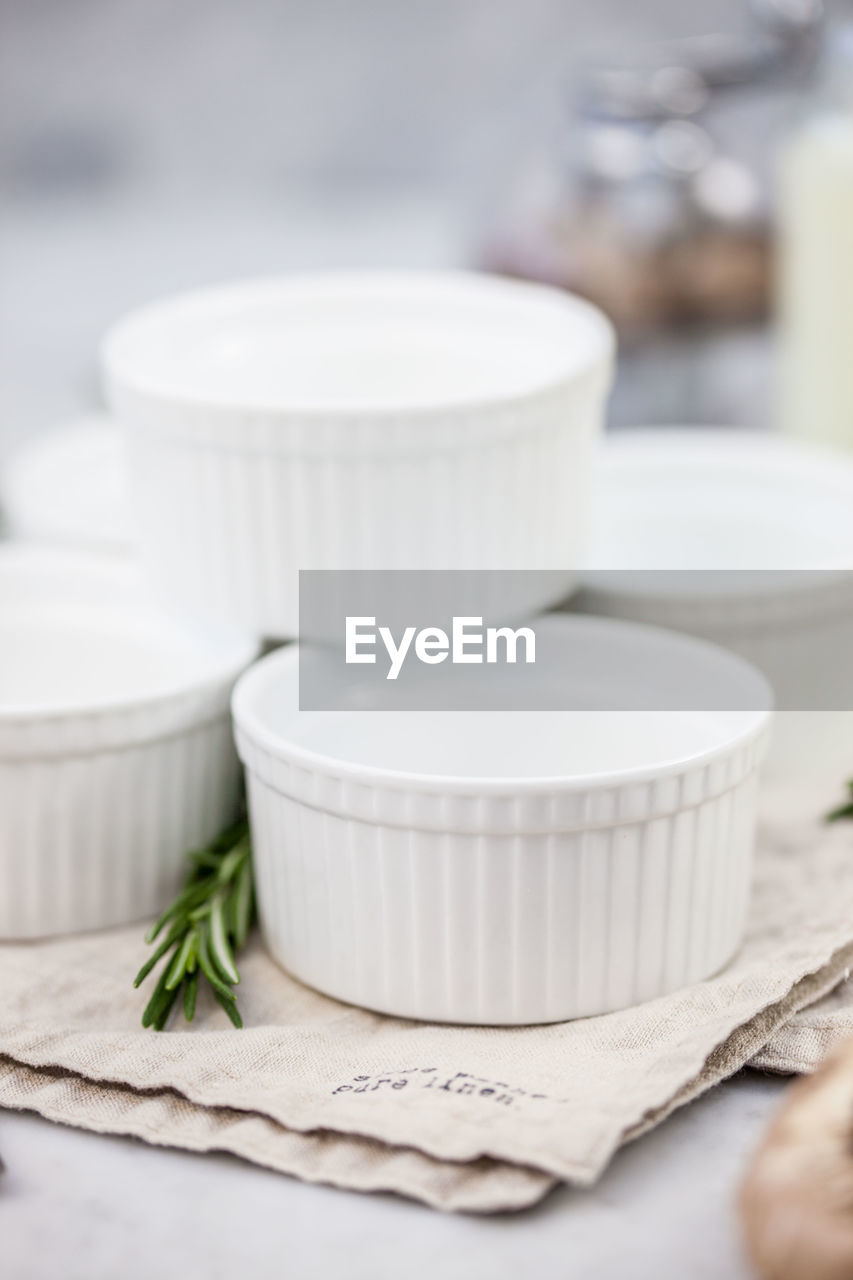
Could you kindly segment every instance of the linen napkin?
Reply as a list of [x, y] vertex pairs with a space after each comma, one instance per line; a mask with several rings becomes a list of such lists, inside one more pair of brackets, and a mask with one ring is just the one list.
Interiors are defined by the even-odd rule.
[[255, 940], [241, 960], [240, 1002], [247, 1030], [233, 1031], [218, 1006], [200, 999], [196, 1025], [159, 1034], [141, 1030], [139, 1020], [147, 995], [129, 985], [146, 952], [139, 927], [35, 944], [0, 945], [0, 1106], [32, 1110], [64, 1123], [199, 1151], [227, 1151], [298, 1177], [361, 1190], [391, 1190], [444, 1209], [487, 1211], [519, 1209], [536, 1202], [559, 1180], [588, 1185], [599, 1176], [618, 1147], [751, 1060], [763, 1065], [768, 1045], [779, 1056], [802, 1010], [831, 992], [853, 965], [853, 826], [823, 827], [816, 803], [794, 816], [772, 807], [761, 828], [752, 911], [745, 945], [721, 975], [638, 1008], [553, 1026], [504, 1029], [437, 1026], [383, 1017], [326, 999], [284, 975]]
[[853, 979], [847, 974], [840, 984], [828, 995], [797, 1013], [775, 1032], [768, 1042], [752, 1059], [750, 1065], [758, 1069], [786, 1074], [807, 1074], [815, 1070], [822, 1060], [840, 1041], [853, 1036]]
[[[815, 1070], [822, 1060], [840, 1041], [853, 1036], [853, 976], [846, 970], [840, 982], [824, 997], [801, 1009], [778, 1028], [749, 1064], [756, 1069], [786, 1074], [807, 1074]], [[796, 792], [787, 795], [779, 793], [773, 797], [773, 812], [780, 830], [779, 839], [788, 839], [792, 846], [807, 844], [809, 839], [809, 818], [803, 819], [803, 812], [825, 812], [839, 803], [839, 794], [821, 795], [819, 801], [812, 795], [810, 805], [804, 804], [802, 795]], [[848, 846], [853, 873], [853, 821], [839, 828], [839, 841]], [[788, 835], [782, 834], [782, 822]]]

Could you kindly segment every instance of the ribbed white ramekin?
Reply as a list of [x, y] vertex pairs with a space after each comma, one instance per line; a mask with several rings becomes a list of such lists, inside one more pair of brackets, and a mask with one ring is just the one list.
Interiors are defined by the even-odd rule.
[[104, 341], [103, 360], [108, 401], [127, 430], [140, 551], [152, 582], [174, 608], [195, 616], [233, 620], [252, 633], [273, 637], [294, 636], [298, 626], [299, 569], [551, 569], [565, 571], [567, 590], [579, 565], [591, 452], [611, 374], [613, 339], [609, 322], [590, 304], [546, 288], [463, 273], [357, 273], [268, 280], [194, 294], [151, 306], [120, 322]]
[[106, 414], [92, 414], [54, 427], [22, 445], [0, 469], [0, 519], [5, 535], [46, 545], [125, 553], [130, 551], [130, 538], [124, 434]]
[[589, 570], [571, 608], [673, 628], [724, 645], [761, 669], [774, 689], [776, 719], [766, 772], [777, 777], [823, 778], [829, 787], [853, 773], [853, 462], [847, 454], [764, 433], [703, 428], [632, 430], [607, 439], [598, 457], [592, 509]]
[[[604, 1012], [659, 996], [717, 971], [738, 947], [744, 928], [751, 876], [756, 781], [769, 718], [767, 684], [736, 657], [689, 639], [667, 637], [660, 650], [661, 672], [672, 659], [692, 666], [698, 683], [731, 679], [753, 693], [756, 710], [733, 714], [650, 713], [565, 713], [566, 758], [582, 759], [586, 733], [606, 755], [613, 744], [618, 758], [651, 733], [701, 729], [703, 748], [636, 751], [635, 766], [551, 776], [477, 776], [477, 758], [522, 761], [548, 733], [541, 718], [529, 723], [522, 712], [443, 713], [297, 712], [298, 654], [295, 647], [269, 656], [240, 678], [233, 703], [238, 749], [247, 771], [259, 907], [271, 955], [298, 979], [339, 999], [400, 1016], [474, 1024], [519, 1024], [554, 1021]], [[536, 624], [564, 634], [575, 674], [578, 645], [613, 650], [616, 707], [626, 651], [645, 650], [634, 677], [656, 678], [647, 659], [661, 633], [607, 620], [550, 618]], [[467, 744], [475, 764], [468, 777], [457, 766]], [[412, 758], [435, 762], [429, 773], [405, 768]], [[449, 754], [456, 755], [456, 772], [442, 770]]]
[[228, 704], [232, 682], [253, 656], [254, 646], [243, 639], [186, 631], [146, 603], [131, 566], [114, 557], [44, 550], [8, 544], [0, 554], [0, 938], [25, 938], [105, 927], [152, 916], [166, 904], [186, 870], [185, 853], [210, 839], [233, 817], [238, 798], [239, 768], [233, 747]]

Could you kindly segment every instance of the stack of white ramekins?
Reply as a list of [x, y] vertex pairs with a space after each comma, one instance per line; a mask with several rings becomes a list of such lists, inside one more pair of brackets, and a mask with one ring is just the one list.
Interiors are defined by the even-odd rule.
[[[21, 937], [113, 924], [156, 911], [179, 879], [184, 849], [210, 837], [234, 806], [236, 771], [226, 707], [230, 686], [263, 642], [291, 640], [298, 627], [298, 572], [303, 569], [510, 569], [555, 571], [566, 596], [579, 585], [588, 506], [596, 486], [593, 456], [611, 375], [613, 332], [600, 312], [567, 294], [472, 274], [376, 274], [296, 277], [234, 286], [156, 304], [119, 323], [103, 344], [107, 397], [126, 439], [134, 556], [109, 557], [7, 547], [0, 558], [0, 752], [0, 935]], [[757, 774], [769, 726], [771, 694], [763, 677], [744, 659], [706, 641], [630, 622], [561, 613], [536, 621], [537, 632], [582, 694], [578, 710], [515, 712], [300, 711], [296, 646], [278, 648], [241, 675], [232, 700], [237, 748], [246, 768], [260, 912], [267, 946], [293, 975], [333, 996], [398, 1015], [460, 1022], [514, 1024], [594, 1014], [660, 995], [718, 970], [740, 944], [748, 902]], [[683, 689], [715, 687], [728, 710], [662, 710], [671, 678]], [[554, 604], [554, 573], [541, 576], [541, 597], [526, 601], [534, 613]], [[595, 673], [596, 710], [587, 707], [584, 672]], [[639, 686], [647, 709], [631, 710]]]

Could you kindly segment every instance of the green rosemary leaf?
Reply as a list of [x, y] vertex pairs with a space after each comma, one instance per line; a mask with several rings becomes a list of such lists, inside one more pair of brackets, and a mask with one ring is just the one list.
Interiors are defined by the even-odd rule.
[[830, 823], [835, 822], [840, 820], [853, 819], [853, 778], [846, 785], [847, 792], [851, 798], [843, 804], [826, 815], [825, 820]]
[[192, 1022], [194, 1017], [196, 1004], [199, 976], [199, 972], [197, 969], [187, 975], [184, 985], [183, 994], [183, 1005], [184, 1015], [187, 1022]]
[[252, 866], [250, 858], [246, 856], [241, 864], [232, 901], [232, 928], [235, 948], [239, 951], [245, 945], [251, 924], [253, 905], [253, 889]]
[[167, 991], [162, 1001], [155, 1020], [151, 1024], [154, 1030], [159, 1031], [163, 1030], [171, 1012], [173, 1006], [178, 996], [178, 988]]
[[239, 1029], [242, 1028], [243, 1024], [241, 1016], [235, 1002], [224, 997], [218, 989], [214, 988], [214, 996], [224, 1010], [234, 1026]]
[[177, 987], [194, 960], [198, 936], [196, 928], [192, 928], [187, 932], [181, 945], [168, 971], [166, 987], [169, 991]]
[[218, 877], [220, 884], [225, 884], [232, 880], [238, 870], [244, 855], [242, 843], [228, 852], [222, 859], [218, 871]]
[[203, 899], [205, 892], [205, 884], [192, 882], [185, 886], [147, 934], [145, 939], [149, 944], [154, 941], [165, 924], [174, 918], [176, 922], [184, 919], [196, 904]]
[[197, 850], [190, 853], [188, 857], [195, 866], [213, 870], [219, 869], [220, 861], [220, 855], [210, 850]]
[[170, 993], [166, 990], [166, 980], [168, 973], [168, 969], [164, 969], [159, 978], [152, 995], [142, 1015], [142, 1027], [156, 1026], [162, 1008], [169, 998]]
[[217, 836], [208, 848], [217, 854], [229, 851], [242, 841], [248, 841], [249, 837], [248, 820], [243, 816]]
[[209, 949], [209, 926], [206, 920], [199, 928], [199, 949], [198, 953], [200, 969], [215, 992], [219, 992], [225, 999], [236, 1000], [235, 994], [219, 975], [212, 961]]
[[200, 984], [206, 983], [235, 1026], [243, 1026], [232, 987], [240, 981], [234, 956], [246, 942], [253, 921], [255, 907], [252, 876], [250, 832], [245, 816], [222, 832], [205, 848], [192, 851], [188, 856], [188, 873], [180, 891], [145, 937], [151, 946], [165, 930], [165, 934], [136, 976], [135, 985], [141, 985], [159, 962], [164, 963], [142, 1018], [143, 1026], [163, 1030], [180, 994], [186, 1021], [194, 1019]]
[[217, 895], [212, 904], [210, 915], [210, 936], [209, 940], [211, 956], [224, 979], [233, 984], [238, 984], [240, 980], [227, 939], [223, 906], [223, 899], [221, 895]]
[[134, 987], [139, 987], [159, 960], [170, 950], [183, 933], [183, 925], [179, 923], [169, 931], [166, 937], [140, 969], [134, 980]]

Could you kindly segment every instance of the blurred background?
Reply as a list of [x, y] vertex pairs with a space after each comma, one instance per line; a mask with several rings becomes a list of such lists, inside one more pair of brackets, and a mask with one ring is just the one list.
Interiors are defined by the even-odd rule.
[[597, 299], [619, 323], [623, 355], [610, 424], [702, 422], [765, 426], [771, 416], [774, 346], [768, 338], [775, 223], [774, 156], [816, 94], [822, 6], [814, 0], [411, 0], [1, 0], [0, 10], [0, 202], [2, 271], [0, 460], [27, 435], [98, 405], [96, 348], [104, 328], [125, 309], [165, 292], [254, 273], [339, 265], [482, 266], [563, 283]]

